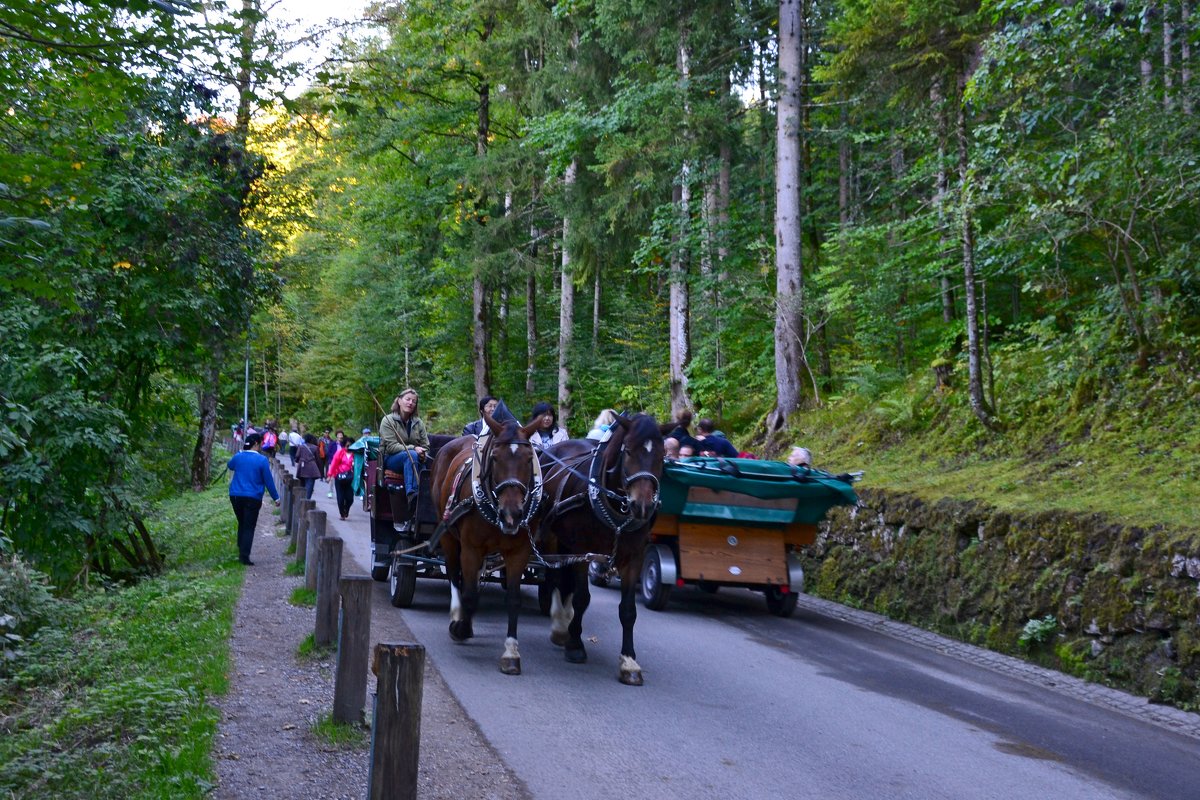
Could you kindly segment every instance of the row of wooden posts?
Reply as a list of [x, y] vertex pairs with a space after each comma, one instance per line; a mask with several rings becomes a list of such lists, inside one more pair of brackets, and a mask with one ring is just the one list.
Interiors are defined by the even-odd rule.
[[367, 794], [371, 800], [416, 799], [425, 652], [423, 646], [414, 642], [376, 643], [372, 654], [370, 646], [371, 601], [374, 581], [367, 575], [342, 575], [343, 539], [327, 533], [327, 513], [316, 509], [316, 500], [306, 499], [303, 482], [290, 474], [275, 457], [270, 458], [272, 473], [280, 493], [280, 522], [290, 539], [297, 563], [303, 565], [306, 589], [316, 592], [314, 640], [316, 647], [337, 646], [332, 718], [340, 723], [362, 724], [366, 698], [368, 663], [377, 680], [371, 723], [371, 752]]

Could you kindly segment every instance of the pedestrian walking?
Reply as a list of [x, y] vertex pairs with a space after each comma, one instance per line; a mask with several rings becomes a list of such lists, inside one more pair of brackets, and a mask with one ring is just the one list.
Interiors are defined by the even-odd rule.
[[305, 490], [305, 499], [311, 499], [317, 481], [322, 474], [317, 462], [317, 439], [310, 433], [304, 435], [294, 451], [297, 469], [296, 476], [302, 480]]
[[230, 482], [229, 496], [237, 521], [237, 540], [240, 562], [245, 565], [253, 565], [250, 556], [257, 521], [261, 508], [264, 491], [269, 492], [278, 508], [280, 503], [279, 496], [273, 480], [269, 461], [260, 451], [262, 437], [256, 433], [247, 435], [242, 451], [234, 455], [227, 464], [227, 469], [234, 474]]
[[336, 492], [340, 520], [347, 520], [354, 498], [352, 481], [353, 475], [353, 457], [351, 452], [345, 445], [338, 448], [331, 461], [326, 474], [327, 480], [332, 481]]

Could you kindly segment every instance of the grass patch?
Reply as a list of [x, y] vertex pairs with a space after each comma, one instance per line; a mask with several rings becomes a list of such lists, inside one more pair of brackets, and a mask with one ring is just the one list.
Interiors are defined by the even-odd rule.
[[369, 744], [368, 729], [364, 724], [341, 723], [333, 720], [331, 714], [325, 714], [320, 716], [310, 729], [314, 736], [334, 748], [352, 750], [363, 749]]
[[821, 408], [805, 412], [791, 431], [793, 440], [813, 449], [816, 465], [835, 471], [865, 469], [864, 486], [910, 492], [930, 501], [943, 497], [976, 498], [1003, 509], [1021, 512], [1048, 510], [1101, 514], [1125, 524], [1195, 530], [1194, 488], [1200, 477], [1200, 410], [1190, 378], [1167, 368], [1122, 376], [1075, 403], [1070, 386], [1041, 385], [1033, 367], [1010, 353], [1009, 373], [998, 380], [999, 411], [1006, 428], [1000, 433], [987, 432], [968, 412], [963, 389], [939, 395], [929, 378], [918, 376], [872, 400], [858, 395], [831, 399]]
[[289, 561], [285, 567], [285, 574], [291, 576], [303, 576], [305, 572], [305, 565], [303, 562], [293, 561]]
[[314, 660], [319, 660], [336, 652], [336, 646], [332, 645], [318, 647], [315, 642], [315, 633], [309, 633], [301, 642], [297, 648], [297, 656], [299, 659]]
[[32, 637], [23, 655], [0, 674], [0, 796], [19, 798], [201, 798], [212, 793], [215, 775], [211, 752], [219, 715], [208, 699], [228, 691], [229, 638], [244, 572], [236, 562], [232, 519], [224, 486], [201, 494], [181, 497], [159, 508], [153, 527], [168, 565], [164, 573], [129, 586], [107, 585], [92, 588], [62, 602], [59, 617]]
[[296, 606], [307, 607], [315, 607], [316, 601], [316, 592], [305, 587], [301, 586], [293, 590], [289, 598], [289, 603]]

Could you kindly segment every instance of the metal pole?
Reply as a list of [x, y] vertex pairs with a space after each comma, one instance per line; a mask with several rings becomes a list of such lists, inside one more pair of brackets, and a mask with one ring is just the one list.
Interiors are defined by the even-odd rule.
[[245, 364], [244, 395], [243, 418], [243, 438], [250, 425], [249, 410], [250, 355], [250, 321], [248, 316]]

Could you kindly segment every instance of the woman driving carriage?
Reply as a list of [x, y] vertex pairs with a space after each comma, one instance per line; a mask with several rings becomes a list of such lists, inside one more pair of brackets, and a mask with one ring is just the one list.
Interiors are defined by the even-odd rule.
[[429, 436], [425, 425], [417, 415], [418, 405], [418, 395], [415, 389], [406, 388], [395, 399], [390, 413], [384, 417], [380, 427], [380, 446], [386, 471], [402, 474], [407, 498], [411, 508], [418, 489], [418, 473], [429, 447]]

